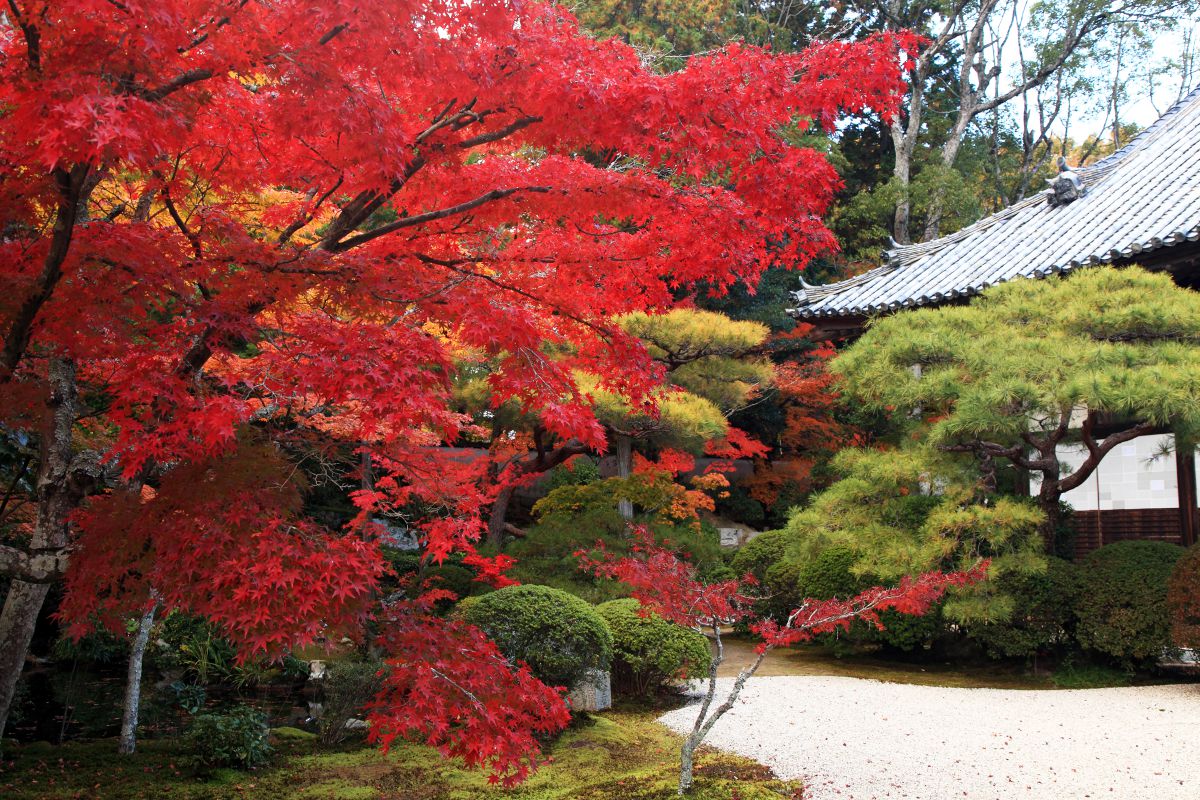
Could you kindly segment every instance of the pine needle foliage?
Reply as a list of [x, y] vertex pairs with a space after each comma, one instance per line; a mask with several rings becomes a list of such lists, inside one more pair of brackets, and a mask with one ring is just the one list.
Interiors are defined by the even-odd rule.
[[[932, 449], [973, 454], [986, 478], [993, 478], [997, 459], [1041, 475], [1039, 501], [1047, 519], [1043, 531], [1053, 530], [1061, 494], [1083, 483], [1110, 449], [1140, 435], [1169, 429], [1185, 447], [1197, 440], [1200, 422], [1200, 294], [1175, 286], [1169, 275], [1131, 267], [1085, 269], [1067, 277], [1015, 281], [992, 288], [969, 305], [915, 310], [882, 318], [832, 363], [847, 396], [867, 409], [908, 416], [914, 429], [926, 425], [923, 439]], [[1058, 457], [1058, 445], [1081, 442], [1091, 455], [1069, 475]]]

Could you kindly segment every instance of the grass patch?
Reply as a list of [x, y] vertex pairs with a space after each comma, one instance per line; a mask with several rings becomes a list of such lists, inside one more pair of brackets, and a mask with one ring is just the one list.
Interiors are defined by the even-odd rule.
[[[276, 753], [270, 766], [250, 773], [222, 770], [202, 780], [180, 766], [186, 755], [179, 740], [146, 740], [133, 757], [118, 757], [115, 740], [73, 742], [58, 748], [40, 744], [8, 747], [0, 764], [0, 795], [7, 800], [272, 800], [285, 797], [311, 800], [667, 800], [675, 796], [680, 738], [655, 721], [658, 710], [623, 709], [584, 719], [571, 727], [546, 749], [547, 762], [523, 786], [507, 791], [488, 786], [485, 774], [464, 770], [425, 746], [401, 745], [386, 756], [367, 746], [351, 745], [329, 750], [309, 739], [275, 735]], [[750, 760], [705, 749], [698, 760], [694, 800], [776, 800], [800, 796], [800, 783], [775, 780], [768, 769]]]
[[1088, 664], [1073, 664], [1067, 663], [1059, 667], [1050, 678], [1058, 689], [1092, 689], [1130, 686], [1133, 681], [1133, 676], [1127, 672], [1102, 665]]

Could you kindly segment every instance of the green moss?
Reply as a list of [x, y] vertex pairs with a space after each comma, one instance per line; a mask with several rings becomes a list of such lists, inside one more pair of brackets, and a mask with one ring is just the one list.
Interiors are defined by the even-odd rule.
[[375, 788], [368, 786], [355, 786], [343, 780], [334, 780], [316, 784], [305, 789], [295, 796], [299, 798], [329, 800], [375, 800], [380, 797], [380, 792]]
[[310, 740], [316, 738], [316, 734], [293, 727], [284, 726], [271, 729], [271, 734], [274, 738], [282, 740]]
[[[667, 800], [675, 796], [680, 738], [656, 722], [653, 711], [619, 711], [599, 716], [585, 716], [548, 746], [541, 768], [524, 784], [510, 791], [489, 786], [485, 774], [445, 760], [431, 748], [401, 743], [387, 755], [364, 746], [329, 751], [307, 738], [277, 738], [279, 745], [270, 767], [250, 772], [219, 770], [202, 781], [178, 766], [185, 754], [179, 740], [145, 740], [134, 757], [118, 757], [114, 739], [72, 743], [56, 749], [45, 745], [18, 745], [4, 755], [13, 761], [0, 763], [0, 791], [7, 800], [64, 800], [83, 797], [92, 800], [274, 800], [283, 796], [309, 800], [361, 800], [392, 797], [408, 800]], [[705, 750], [699, 759], [694, 800], [763, 800], [793, 795], [800, 785], [775, 781], [765, 767], [742, 758]]]

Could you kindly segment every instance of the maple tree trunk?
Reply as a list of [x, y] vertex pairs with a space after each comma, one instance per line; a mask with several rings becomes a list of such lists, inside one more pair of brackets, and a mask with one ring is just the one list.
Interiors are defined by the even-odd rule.
[[717, 650], [710, 663], [707, 690], [692, 730], [686, 738], [681, 750], [680, 776], [677, 794], [681, 796], [685, 794], [692, 788], [694, 780], [694, 755], [706, 732], [705, 722], [716, 692], [718, 668], [724, 659], [723, 643], [720, 636], [719, 624], [712, 624]]
[[[621, 478], [629, 478], [632, 473], [632, 438], [625, 435], [615, 435], [614, 440], [617, 475]], [[625, 520], [633, 520], [633, 508], [632, 501], [623, 498], [618, 504], [618, 511]]]
[[[37, 516], [29, 547], [31, 553], [60, 551], [68, 545], [67, 518], [78, 504], [83, 492], [72, 479], [72, 430], [77, 414], [77, 396], [74, 363], [58, 357], [51, 359], [49, 370], [50, 393], [47, 402], [50, 411], [47, 428], [41, 436], [39, 469], [37, 479]], [[25, 662], [38, 617], [49, 589], [49, 582], [32, 583], [21, 580], [13, 580], [0, 617], [0, 738], [4, 732], [18, 680]]]
[[136, 747], [136, 732], [138, 724], [140, 705], [140, 696], [145, 652], [157, 609], [157, 602], [142, 615], [131, 649], [128, 665], [122, 722], [119, 741], [118, 752], [124, 755], [134, 754]]
[[488, 541], [499, 553], [503, 548], [507, 511], [512, 497], [515, 492], [515, 486], [508, 486], [499, 491], [491, 508], [488, 524]]

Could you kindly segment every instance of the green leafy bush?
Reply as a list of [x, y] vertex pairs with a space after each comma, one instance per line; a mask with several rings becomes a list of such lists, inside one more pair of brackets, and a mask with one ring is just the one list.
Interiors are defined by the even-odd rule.
[[598, 464], [586, 456], [578, 456], [565, 463], [557, 466], [550, 470], [545, 479], [544, 485], [547, 492], [565, 486], [584, 485], [601, 479]]
[[824, 550], [812, 561], [799, 565], [796, 575], [797, 585], [796, 592], [805, 598], [826, 599], [836, 598], [847, 599], [857, 595], [869, 586], [869, 582], [851, 572], [858, 557], [851, 548], [834, 546]]
[[1058, 689], [1090, 689], [1128, 686], [1133, 676], [1129, 671], [1116, 669], [1109, 666], [1084, 662], [1079, 664], [1072, 658], [1068, 658], [1052, 673], [1051, 680]]
[[480, 596], [468, 596], [457, 601], [447, 616], [452, 619], [466, 621], [468, 611], [479, 602], [481, 598]]
[[1167, 610], [1167, 582], [1176, 563], [1184, 551], [1177, 546], [1159, 542], [1128, 541], [1111, 544], [1094, 551], [1084, 560], [1080, 573], [1080, 586], [1076, 611], [1078, 620], [1077, 637], [1081, 645], [1111, 658], [1127, 667], [1157, 659], [1171, 646], [1169, 620]]
[[783, 530], [765, 532], [752, 539], [735, 552], [731, 562], [732, 569], [739, 576], [749, 573], [760, 581], [765, 581], [767, 570], [782, 559], [793, 537]]
[[766, 512], [762, 504], [749, 495], [745, 488], [734, 484], [726, 491], [726, 496], [718, 498], [716, 502], [716, 509], [718, 513], [733, 520], [758, 527], [766, 520]]
[[631, 597], [603, 603], [595, 609], [611, 631], [613, 644], [612, 676], [614, 685], [621, 691], [644, 697], [655, 693], [674, 680], [706, 676], [712, 659], [707, 637], [698, 632], [667, 621], [656, 615], [640, 616], [640, 602]]
[[195, 717], [185, 736], [192, 764], [198, 771], [205, 772], [224, 767], [244, 769], [250, 769], [266, 764], [271, 751], [268, 740], [269, 732], [265, 714], [248, 706], [236, 706], [223, 713], [200, 714]]
[[[504, 553], [515, 558], [517, 562], [507, 574], [523, 583], [549, 586], [566, 591], [591, 603], [598, 603], [626, 596], [628, 591], [615, 581], [597, 578], [580, 570], [576, 552], [590, 548], [601, 542], [611, 553], [628, 553], [631, 540], [626, 534], [626, 521], [617, 514], [614, 507], [597, 510], [585, 507], [572, 514], [564, 510], [527, 529], [527, 535], [508, 544]], [[668, 542], [677, 552], [686, 553], [706, 580], [714, 580], [728, 574], [716, 527], [702, 523], [699, 530], [689, 525], [670, 525], [652, 521], [649, 526], [659, 540]]]
[[118, 665], [123, 663], [129, 658], [129, 640], [99, 626], [94, 631], [76, 640], [64, 635], [55, 641], [51, 654], [54, 660], [60, 662], [89, 662], [101, 665]]
[[591, 605], [568, 593], [547, 586], [521, 585], [506, 587], [486, 595], [466, 610], [466, 621], [485, 631], [511, 661], [526, 661], [535, 676], [548, 685], [570, 687], [582, 678], [588, 669], [608, 669], [612, 655], [612, 636], [607, 626]]
[[223, 681], [231, 677], [234, 670], [236, 651], [230, 642], [222, 636], [217, 626], [202, 617], [175, 611], [166, 617], [155, 640], [156, 645], [148, 650], [148, 656], [161, 671], [180, 671], [188, 681], [203, 686]]
[[319, 740], [325, 744], [336, 744], [342, 742], [352, 732], [347, 723], [361, 714], [365, 706], [373, 700], [382, 686], [382, 662], [341, 660], [328, 663], [322, 683], [322, 710], [318, 725]]
[[1178, 647], [1200, 648], [1200, 543], [1189, 548], [1177, 562], [1168, 583], [1167, 605], [1170, 617], [1172, 640]]
[[[856, 575], [853, 569], [859, 557], [850, 547], [835, 545], [822, 550], [809, 560], [787, 557], [768, 568], [764, 584], [770, 594], [768, 613], [781, 622], [806, 599], [848, 599], [871, 587], [886, 582], [870, 575]], [[908, 652], [929, 647], [947, 630], [940, 603], [936, 603], [925, 615], [915, 616], [892, 611], [880, 611], [879, 618], [882, 628], [859, 621], [853, 622], [848, 630], [824, 638], [862, 644], [877, 644], [893, 650]]]
[[968, 636], [982, 647], [990, 656], [998, 658], [1032, 658], [1052, 650], [1064, 648], [1073, 642], [1074, 616], [1072, 610], [1076, 605], [1079, 589], [1079, 567], [1074, 563], [1050, 556], [1044, 573], [1006, 573], [996, 579], [997, 589], [1012, 599], [1012, 611], [1007, 620], [975, 624], [968, 627]]

